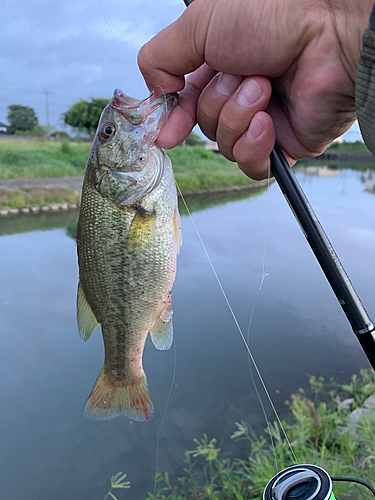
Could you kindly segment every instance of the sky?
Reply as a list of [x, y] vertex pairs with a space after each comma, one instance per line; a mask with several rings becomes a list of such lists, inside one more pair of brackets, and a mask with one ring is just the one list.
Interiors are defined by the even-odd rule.
[[[49, 122], [59, 129], [63, 129], [61, 114], [80, 98], [105, 97], [110, 98], [115, 88], [121, 88], [127, 95], [141, 99], [147, 96], [148, 92], [137, 65], [137, 53], [141, 46], [159, 31], [179, 17], [186, 8], [182, 0], [31, 0], [0, 0], [0, 122], [7, 123], [7, 107], [11, 104], [20, 104], [32, 107], [36, 111], [40, 124], [47, 124], [45, 91], [48, 91]], [[345, 134], [344, 140], [353, 141], [360, 139], [358, 124]]]
[[0, 5], [0, 122], [8, 123], [6, 118], [9, 104], [20, 104], [32, 107], [36, 112], [41, 124], [47, 124], [44, 90], [48, 90], [50, 123], [58, 128], [62, 128], [61, 114], [80, 98], [87, 99], [94, 97], [111, 97], [115, 88], [120, 88], [127, 94], [141, 99], [147, 96], [148, 92], [137, 66], [137, 53], [141, 46], [159, 31], [179, 17], [185, 7], [182, 0], [98, 0], [70, 0], [1, 0]]

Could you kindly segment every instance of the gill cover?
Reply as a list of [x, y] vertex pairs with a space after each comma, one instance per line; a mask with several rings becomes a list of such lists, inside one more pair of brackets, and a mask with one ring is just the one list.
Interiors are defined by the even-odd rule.
[[129, 205], [136, 202], [154, 190], [159, 184], [163, 174], [163, 151], [154, 145], [161, 129], [177, 102], [178, 94], [167, 94], [151, 101], [152, 96], [144, 100], [140, 101], [127, 96], [117, 88], [112, 99], [103, 112], [99, 124], [97, 134], [98, 147], [97, 151], [99, 171], [97, 178], [97, 188], [101, 195], [109, 199], [117, 205]]

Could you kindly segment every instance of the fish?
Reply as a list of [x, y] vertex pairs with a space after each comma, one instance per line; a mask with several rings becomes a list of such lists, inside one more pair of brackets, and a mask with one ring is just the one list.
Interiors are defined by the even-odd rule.
[[108, 420], [123, 414], [133, 420], [144, 421], [152, 418], [154, 411], [142, 362], [144, 346], [149, 332], [156, 349], [167, 350], [172, 346], [173, 336], [171, 293], [176, 274], [176, 262], [182, 240], [176, 188], [171, 161], [165, 152], [155, 142], [161, 129], [178, 101], [178, 94], [166, 94], [160, 97], [138, 100], [127, 96], [120, 89], [116, 89], [111, 100], [102, 113], [90, 152], [84, 179], [77, 231], [77, 248], [79, 268], [79, 281], [77, 295], [77, 323], [80, 337], [86, 342], [100, 323], [105, 349], [104, 364], [84, 408], [84, 415], [95, 420]]

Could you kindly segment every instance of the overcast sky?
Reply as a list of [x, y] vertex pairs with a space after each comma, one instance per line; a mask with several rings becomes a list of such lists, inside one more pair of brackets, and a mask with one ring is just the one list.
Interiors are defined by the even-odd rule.
[[[0, 122], [7, 123], [7, 107], [11, 104], [27, 105], [35, 109], [41, 124], [46, 124], [45, 90], [49, 91], [50, 124], [62, 129], [61, 114], [80, 98], [103, 97], [110, 98], [115, 88], [120, 88], [131, 97], [144, 98], [148, 93], [137, 66], [137, 53], [140, 47], [155, 34], [177, 18], [185, 8], [183, 0], [98, 0], [83, 0], [0, 0], [0, 24], [1, 28], [0, 43]], [[357, 125], [346, 135], [346, 140], [354, 141], [360, 138]], [[106, 18], [114, 36], [115, 42], [107, 25]]]
[[115, 43], [97, 0], [0, 0], [0, 7], [0, 107], [0, 121], [7, 123], [7, 107], [14, 103], [31, 106], [37, 113], [40, 123], [46, 124], [45, 90], [49, 90], [50, 123], [61, 128], [61, 115], [69, 106], [80, 98], [110, 97], [115, 88], [122, 88], [125, 93], [133, 97], [144, 98], [148, 93], [137, 66], [137, 52], [144, 43], [183, 12], [184, 4], [182, 0], [99, 0], [116, 41]]

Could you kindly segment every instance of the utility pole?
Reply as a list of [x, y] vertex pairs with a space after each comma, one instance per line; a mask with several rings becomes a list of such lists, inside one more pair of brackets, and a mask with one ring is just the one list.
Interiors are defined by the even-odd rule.
[[52, 93], [50, 91], [46, 89], [46, 90], [41, 93], [44, 93], [45, 95], [46, 109], [47, 125], [46, 130], [47, 128], [47, 137], [49, 140], [50, 136], [50, 129], [49, 114], [49, 110], [48, 95]]

